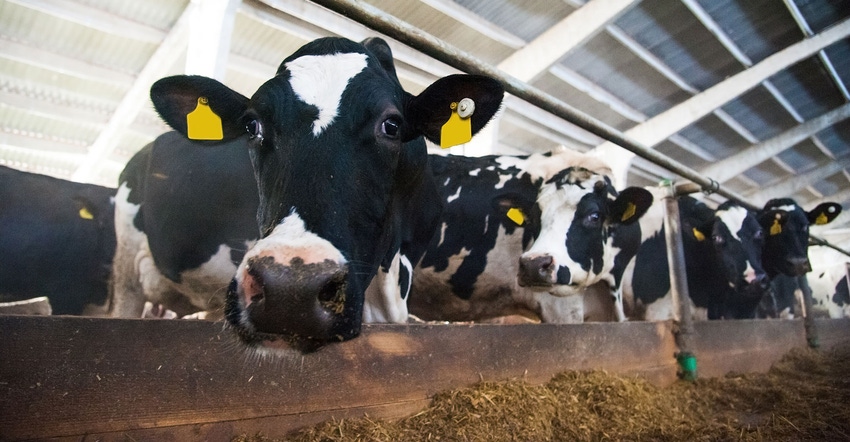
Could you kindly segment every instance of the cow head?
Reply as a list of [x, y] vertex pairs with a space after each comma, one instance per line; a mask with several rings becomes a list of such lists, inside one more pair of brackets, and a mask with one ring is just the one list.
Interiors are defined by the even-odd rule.
[[749, 302], [730, 302], [741, 306], [742, 311], [752, 312], [765, 294], [769, 293], [769, 280], [762, 264], [762, 255], [765, 239], [765, 231], [758, 223], [755, 214], [731, 201], [727, 201], [719, 206], [715, 213], [713, 226], [711, 227], [710, 240], [717, 258], [717, 265], [723, 277], [737, 297], [742, 296]]
[[451, 118], [455, 103], [470, 97], [476, 106], [469, 123], [473, 134], [485, 125], [500, 106], [503, 90], [498, 81], [482, 76], [455, 75], [439, 79], [416, 97], [404, 91], [397, 79], [389, 46], [377, 37], [360, 43], [341, 38], [323, 38], [305, 45], [282, 62], [275, 77], [263, 84], [249, 99], [214, 80], [195, 76], [178, 76], [161, 79], [151, 87], [152, 102], [164, 120], [177, 131], [193, 139], [189, 114], [200, 109], [220, 117], [220, 139], [231, 139], [249, 134], [248, 146], [259, 189], [258, 221], [262, 239], [246, 254], [229, 289], [225, 313], [228, 321], [246, 343], [273, 347], [281, 343], [307, 352], [327, 343], [355, 338], [361, 330], [365, 292], [378, 268], [398, 252], [404, 207], [426, 175], [427, 153], [422, 135], [439, 144], [442, 126]]
[[[549, 287], [556, 285], [570, 293], [574, 287], [585, 287], [607, 278], [613, 265], [614, 255], [610, 233], [613, 226], [633, 223], [643, 215], [652, 203], [653, 197], [646, 189], [631, 187], [618, 194], [613, 187], [607, 174], [608, 168], [597, 159], [586, 157], [570, 159], [571, 165], [550, 176], [542, 185], [538, 199], [541, 216], [539, 236], [529, 250], [520, 257], [519, 284], [523, 286]], [[611, 276], [609, 283], [613, 286], [614, 282]]]
[[763, 262], [765, 270], [770, 277], [780, 274], [791, 276], [800, 276], [810, 271], [811, 267], [808, 257], [809, 226], [827, 224], [836, 218], [842, 211], [842, 207], [838, 204], [830, 202], [820, 204], [814, 209], [808, 212], [804, 210], [791, 199], [783, 198], [768, 201], [758, 216], [759, 222], [767, 234], [763, 255]]

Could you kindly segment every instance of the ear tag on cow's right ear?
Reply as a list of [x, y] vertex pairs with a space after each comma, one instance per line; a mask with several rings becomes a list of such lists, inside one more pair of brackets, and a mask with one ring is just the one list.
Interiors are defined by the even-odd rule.
[[521, 227], [524, 223], [524, 216], [521, 210], [517, 208], [512, 208], [507, 211], [507, 217], [515, 223]]
[[703, 241], [706, 239], [705, 238], [704, 234], [694, 227], [692, 230], [694, 236], [697, 240], [698, 241]]
[[770, 228], [769, 234], [772, 236], [780, 234], [782, 231], [782, 229], [778, 219], [775, 219], [773, 223]]
[[79, 217], [83, 219], [90, 220], [95, 219], [93, 215], [86, 207], [82, 207], [79, 211]]
[[826, 214], [822, 212], [817, 217], [815, 221], [816, 226], [817, 225], [823, 225], [829, 223], [829, 219], [826, 215]]
[[474, 101], [469, 98], [465, 98], [458, 102], [452, 102], [450, 106], [452, 110], [449, 120], [441, 127], [440, 144], [443, 149], [469, 142], [472, 138], [471, 122], [470, 118], [474, 112], [475, 106]]
[[621, 222], [624, 222], [634, 216], [636, 212], [636, 205], [633, 203], [629, 202], [621, 218]]
[[223, 140], [223, 132], [221, 118], [212, 111], [208, 104], [207, 98], [199, 96], [196, 108], [186, 116], [187, 122], [187, 138], [194, 140]]

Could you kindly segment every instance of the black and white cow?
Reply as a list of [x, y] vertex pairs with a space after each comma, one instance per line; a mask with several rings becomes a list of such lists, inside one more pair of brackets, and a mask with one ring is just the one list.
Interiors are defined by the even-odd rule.
[[119, 317], [141, 317], [145, 301], [160, 305], [182, 316], [201, 311], [210, 313], [210, 319], [222, 318], [225, 291], [248, 247], [260, 237], [256, 217], [259, 198], [247, 147], [247, 136], [217, 143], [191, 141], [177, 132], [169, 132], [160, 136], [133, 156], [121, 174], [116, 199], [115, 226], [118, 243], [114, 263], [112, 315]]
[[[740, 319], [753, 317], [757, 305], [768, 289], [768, 279], [760, 261], [765, 235], [754, 214], [731, 202], [724, 203], [715, 211], [691, 197], [679, 197], [680, 225], [687, 277], [687, 285], [692, 305], [693, 316], [698, 319]], [[623, 295], [630, 319], [641, 320], [666, 320], [677, 316], [673, 309], [666, 238], [663, 223], [665, 210], [662, 201], [666, 189], [653, 188], [655, 203], [639, 222], [639, 233], [634, 230], [618, 232], [619, 240], [632, 243], [636, 237], [640, 238], [640, 245], [634, 258], [619, 261], [628, 263], [623, 276]]]
[[842, 211], [841, 205], [831, 202], [822, 203], [810, 211], [806, 211], [791, 198], [781, 198], [768, 201], [759, 213], [759, 221], [768, 234], [765, 243], [763, 258], [764, 267], [771, 279], [772, 293], [777, 315], [784, 318], [793, 318], [795, 314], [795, 302], [794, 293], [801, 284], [807, 284], [799, 281], [812, 269], [808, 254], [810, 225], [824, 225], [833, 221]]
[[849, 258], [841, 253], [824, 247], [809, 248], [809, 253], [812, 257], [811, 262], [812, 270], [807, 274], [800, 276], [791, 276], [780, 274], [772, 279], [771, 285], [776, 314], [764, 317], [777, 317], [785, 319], [793, 319], [797, 313], [805, 315], [802, 290], [807, 287], [812, 297], [812, 314], [819, 317], [841, 318], [850, 316], [850, 290], [848, 290], [848, 276], [850, 268]]
[[440, 230], [435, 236], [415, 272], [410, 304], [411, 313], [425, 320], [469, 321], [508, 315], [521, 315], [538, 318], [545, 322], [582, 322], [585, 313], [579, 308], [566, 308], [562, 297], [581, 294], [581, 289], [598, 282], [613, 282], [610, 273], [614, 261], [608, 232], [613, 226], [632, 222], [640, 217], [651, 201], [651, 195], [643, 189], [629, 188], [617, 196], [608, 177], [609, 167], [595, 157], [563, 149], [555, 152], [525, 156], [447, 157], [432, 157], [432, 168], [445, 205]]
[[45, 296], [49, 298], [53, 313], [63, 315], [104, 314], [108, 295], [108, 285], [112, 260], [115, 249], [115, 234], [113, 226], [113, 200], [115, 189], [95, 185], [78, 183], [0, 166], [0, 302], [10, 302]]
[[212, 79], [192, 76], [168, 77], [154, 84], [150, 93], [156, 109], [168, 124], [183, 135], [191, 136], [190, 114], [196, 109], [209, 110], [220, 119], [219, 136], [229, 141], [249, 133], [248, 147], [259, 191], [258, 225], [261, 238], [244, 256], [229, 287], [225, 303], [226, 320], [247, 344], [274, 347], [282, 342], [305, 352], [331, 342], [355, 338], [368, 311], [379, 308], [382, 320], [406, 321], [405, 295], [409, 287], [410, 272], [433, 233], [439, 214], [439, 199], [427, 168], [428, 156], [422, 135], [439, 144], [442, 130], [463, 98], [474, 101], [474, 112], [467, 118], [469, 135], [481, 130], [499, 108], [504, 91], [498, 81], [482, 76], [458, 75], [441, 78], [416, 97], [404, 91], [397, 79], [389, 46], [377, 38], [358, 43], [342, 38], [323, 38], [305, 45], [283, 61], [276, 76], [261, 86], [250, 100]]

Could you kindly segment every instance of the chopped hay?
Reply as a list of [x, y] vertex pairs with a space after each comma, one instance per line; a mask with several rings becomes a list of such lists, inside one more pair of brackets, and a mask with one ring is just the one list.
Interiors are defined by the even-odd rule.
[[801, 349], [793, 350], [765, 374], [731, 374], [722, 378], [700, 379], [694, 383], [678, 382], [666, 388], [658, 388], [639, 378], [611, 374], [603, 371], [565, 372], [557, 375], [544, 385], [532, 385], [520, 380], [480, 383], [472, 387], [442, 392], [434, 396], [430, 406], [413, 416], [393, 421], [367, 418], [329, 421], [280, 439], [271, 439], [261, 436], [238, 436], [234, 441], [255, 442], [275, 440], [296, 441], [576, 441], [697, 441], [740, 440], [747, 441], [850, 440], [850, 344], [825, 352]]

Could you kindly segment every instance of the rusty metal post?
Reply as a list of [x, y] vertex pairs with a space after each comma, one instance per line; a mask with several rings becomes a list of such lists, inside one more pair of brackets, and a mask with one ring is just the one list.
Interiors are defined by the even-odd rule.
[[668, 263], [670, 272], [670, 280], [673, 305], [675, 341], [679, 350], [676, 356], [681, 371], [680, 376], [683, 380], [694, 381], [697, 377], [696, 357], [694, 347], [694, 332], [687, 281], [686, 268], [681, 232], [677, 193], [672, 181], [666, 180], [660, 184], [668, 190], [663, 198], [665, 211], [664, 224]]
[[804, 327], [808, 345], [812, 348], [819, 348], [819, 338], [813, 312], [813, 305], [812, 292], [807, 280], [806, 275], [802, 275], [795, 278], [798, 286], [802, 292], [802, 296], [804, 309]]

